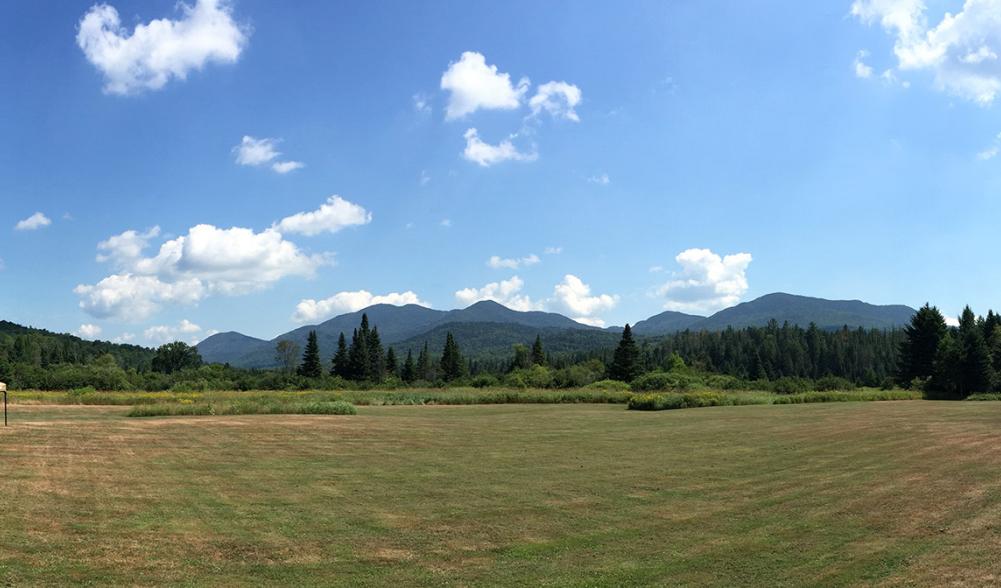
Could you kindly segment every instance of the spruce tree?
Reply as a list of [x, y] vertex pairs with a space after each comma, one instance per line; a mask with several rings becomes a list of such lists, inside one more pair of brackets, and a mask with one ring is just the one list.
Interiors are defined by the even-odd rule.
[[453, 335], [450, 330], [447, 334], [440, 363], [443, 378], [447, 381], [451, 381], [460, 377], [463, 375], [465, 366], [459, 348], [454, 339]]
[[945, 320], [940, 311], [927, 303], [912, 316], [911, 322], [904, 330], [905, 339], [900, 346], [899, 361], [897, 379], [901, 385], [908, 386], [915, 378], [926, 379], [933, 375], [935, 359], [938, 352], [940, 343], [947, 330]]
[[322, 376], [322, 368], [316, 332], [310, 331], [308, 337], [300, 370], [300, 375], [310, 378], [317, 378]]
[[424, 345], [418, 355], [416, 376], [418, 380], [432, 381], [435, 379], [431, 369], [431, 363], [427, 341], [425, 341]]
[[365, 331], [355, 329], [353, 334], [352, 341], [349, 350], [349, 379], [355, 381], [362, 381], [367, 379], [370, 365], [368, 354], [369, 348]]
[[417, 379], [416, 365], [415, 365], [413, 357], [412, 350], [408, 349], [407, 357], [403, 365], [401, 376], [405, 383], [410, 384]]
[[623, 330], [622, 337], [618, 346], [614, 353], [612, 363], [609, 367], [609, 375], [611, 379], [627, 382], [630, 382], [637, 377], [640, 373], [639, 351], [633, 338], [630, 325], [626, 324]]
[[350, 373], [349, 354], [344, 333], [342, 331], [339, 336], [337, 350], [332, 359], [332, 365], [331, 374], [342, 378], [349, 379]]
[[968, 305], [964, 310], [960, 318], [959, 339], [961, 359], [961, 364], [959, 368], [961, 375], [958, 391], [961, 398], [973, 393], [989, 391], [994, 378], [990, 352], [983, 335], [983, 325], [979, 323]]
[[541, 340], [541, 336], [537, 335], [531, 351], [532, 360], [532, 364], [543, 366], [547, 363], [545, 354]]
[[385, 354], [381, 342], [377, 327], [371, 330], [368, 338], [369, 352], [368, 350], [369, 364], [368, 379], [375, 382], [380, 382], [384, 379], [386, 371]]
[[385, 362], [385, 372], [394, 378], [398, 375], [398, 363], [395, 351], [392, 347], [389, 347], [386, 353]]

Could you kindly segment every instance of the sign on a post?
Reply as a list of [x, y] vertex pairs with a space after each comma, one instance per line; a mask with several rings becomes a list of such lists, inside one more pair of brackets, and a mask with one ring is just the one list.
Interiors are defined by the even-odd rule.
[[4, 426], [7, 427], [7, 388], [6, 383], [0, 382], [0, 391], [3, 395]]

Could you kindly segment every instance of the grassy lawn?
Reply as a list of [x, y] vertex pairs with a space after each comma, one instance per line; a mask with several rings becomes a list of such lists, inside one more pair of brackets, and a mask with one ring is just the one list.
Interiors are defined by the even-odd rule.
[[627, 411], [622, 405], [361, 406], [357, 416], [247, 416], [126, 419], [127, 407], [13, 405], [11, 427], [0, 431], [0, 586], [41, 584], [324, 585], [366, 586], [455, 585], [609, 586], [648, 585], [800, 586], [809, 585], [985, 585], [1001, 582], [1001, 403], [905, 401], [724, 407], [660, 412]]

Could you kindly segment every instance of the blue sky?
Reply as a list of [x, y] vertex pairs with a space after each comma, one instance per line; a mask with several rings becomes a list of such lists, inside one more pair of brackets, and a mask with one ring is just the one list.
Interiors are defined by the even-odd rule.
[[1001, 89], [1001, 2], [889, 0], [830, 2], [635, 2], [622, 6], [599, 2], [413, 3], [330, 3], [118, 1], [96, 7], [90, 0], [44, 6], [28, 1], [9, 5], [0, 36], [0, 317], [45, 328], [152, 345], [174, 337], [194, 341], [220, 329], [267, 337], [377, 301], [416, 301], [446, 310], [488, 297], [519, 308], [550, 309], [596, 325], [634, 322], [668, 308], [703, 314], [774, 291], [918, 306], [928, 300], [955, 315], [968, 303], [980, 312], [997, 305], [1001, 122], [994, 94]]

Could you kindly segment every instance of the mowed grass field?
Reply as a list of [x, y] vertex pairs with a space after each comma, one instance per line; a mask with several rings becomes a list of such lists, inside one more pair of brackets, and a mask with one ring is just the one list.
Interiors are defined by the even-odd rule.
[[658, 412], [627, 411], [620, 405], [362, 406], [356, 416], [260, 416], [125, 418], [127, 407], [13, 405], [10, 429], [0, 429], [0, 586], [90, 584], [158, 585], [541, 586], [719, 585], [724, 586], [979, 586], [1001, 583], [1001, 403], [905, 401], [727, 407]]

